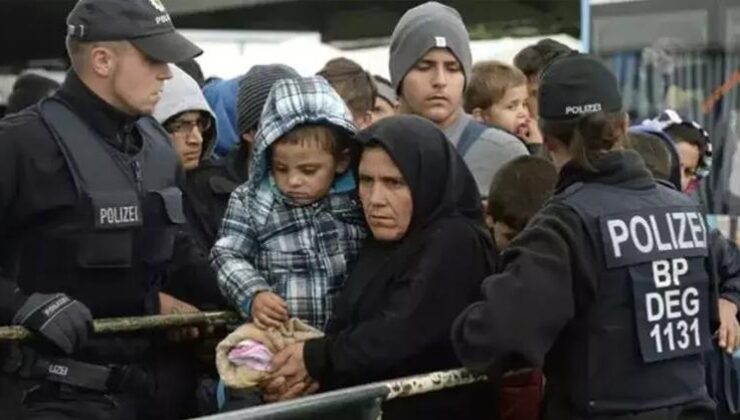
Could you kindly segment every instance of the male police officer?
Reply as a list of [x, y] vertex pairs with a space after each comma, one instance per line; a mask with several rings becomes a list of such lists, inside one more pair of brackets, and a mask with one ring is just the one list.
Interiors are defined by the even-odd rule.
[[[624, 149], [627, 120], [615, 76], [601, 63], [588, 55], [574, 55], [555, 60], [542, 76], [540, 90], [540, 121], [546, 144], [560, 170], [556, 196], [535, 216], [502, 257], [502, 272], [483, 281], [484, 300], [467, 308], [453, 326], [453, 339], [458, 354], [466, 366], [479, 371], [492, 372], [512, 361], [543, 365], [547, 379], [544, 419], [618, 418], [641, 419], [711, 419], [713, 404], [707, 393], [702, 352], [711, 345], [710, 306], [710, 280], [706, 264], [709, 251], [707, 229], [697, 205], [674, 189], [656, 183], [637, 154]], [[736, 323], [737, 288], [721, 292], [733, 309], [729, 320]], [[730, 351], [737, 347], [736, 337], [728, 340], [720, 330], [720, 345]], [[730, 285], [725, 278], [721, 288]]]
[[[8, 276], [0, 279], [0, 324], [17, 323], [35, 331], [43, 340], [23, 349], [5, 347], [4, 370], [33, 383], [23, 402], [30, 418], [107, 418], [176, 417], [184, 414], [160, 410], [186, 406], [172, 399], [178, 381], [154, 362], [152, 340], [115, 337], [89, 339], [92, 318], [133, 316], [195, 309], [161, 292], [164, 273], [172, 258], [187, 258], [195, 254], [180, 228], [184, 221], [180, 185], [183, 175], [166, 133], [150, 116], [166, 80], [172, 76], [167, 63], [179, 62], [201, 54], [201, 50], [177, 32], [160, 0], [80, 0], [68, 16], [67, 48], [72, 68], [59, 92], [38, 105], [0, 122], [0, 272]], [[147, 397], [159, 396], [169, 391], [168, 403], [158, 404]]]

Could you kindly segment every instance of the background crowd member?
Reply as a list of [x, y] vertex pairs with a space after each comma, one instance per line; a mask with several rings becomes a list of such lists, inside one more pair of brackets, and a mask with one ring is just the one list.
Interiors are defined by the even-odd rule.
[[575, 52], [567, 46], [559, 42], [549, 38], [545, 38], [532, 45], [524, 48], [514, 57], [513, 62], [516, 67], [523, 72], [527, 78], [528, 90], [528, 101], [531, 117], [537, 119], [539, 115], [538, 106], [538, 100], [539, 80], [542, 72], [551, 62], [559, 57], [565, 56]]
[[393, 85], [399, 96], [399, 112], [403, 114], [416, 114], [429, 120], [442, 129], [461, 155], [474, 176], [482, 197], [487, 194], [494, 174], [505, 163], [518, 156], [528, 154], [527, 150], [520, 140], [505, 131], [495, 128], [487, 128], [467, 115], [462, 108], [463, 92], [470, 77], [471, 58], [469, 34], [457, 10], [436, 2], [428, 2], [408, 10], [401, 18], [394, 29], [391, 39], [389, 68]]
[[53, 94], [60, 86], [58, 82], [39, 74], [31, 72], [27, 72], [19, 75], [15, 81], [7, 101], [6, 112], [8, 114], [18, 112]]
[[[215, 117], [196, 81], [179, 68], [171, 66], [172, 77], [165, 85], [159, 101], [154, 109], [153, 116], [166, 130], [188, 178], [193, 171], [199, 167], [200, 163], [211, 155], [215, 146]], [[215, 240], [219, 223], [214, 217], [206, 212], [207, 208], [195, 194], [192, 188], [188, 187], [184, 192], [185, 212], [201, 248], [207, 251]]]
[[[66, 46], [72, 67], [57, 94], [0, 122], [0, 257], [2, 272], [13, 277], [0, 280], [0, 324], [20, 324], [36, 332], [41, 339], [29, 345], [36, 358], [20, 361], [39, 370], [23, 401], [26, 418], [146, 418], [169, 419], [191, 416], [193, 381], [181, 357], [156, 336], [112, 336], [90, 337], [92, 316], [99, 318], [174, 313], [196, 309], [162, 292], [163, 277], [172, 262], [190, 256], [175, 253], [184, 218], [179, 187], [184, 182], [177, 156], [173, 152], [166, 132], [150, 116], [165, 81], [172, 76], [168, 64], [198, 55], [202, 51], [176, 31], [166, 11], [147, 0], [79, 0], [68, 16]], [[49, 371], [49, 363], [60, 367]]]
[[230, 200], [217, 241], [211, 251], [212, 264], [218, 273], [219, 284], [229, 303], [260, 328], [278, 327], [290, 317], [295, 317], [321, 330], [332, 311], [335, 297], [339, 294], [358, 254], [365, 232], [361, 211], [355, 199], [356, 189], [354, 175], [350, 169], [352, 157], [350, 139], [355, 129], [346, 106], [329, 84], [320, 77], [281, 80], [275, 83], [266, 102], [255, 141], [255, 148], [248, 181], [235, 190]]
[[188, 221], [186, 238], [192, 238], [196, 243], [197, 254], [186, 260], [179, 261], [171, 266], [168, 275], [168, 289], [188, 302], [197, 305], [200, 309], [225, 307], [225, 302], [219, 291], [215, 274], [212, 270], [208, 261], [208, 253], [217, 236], [221, 215], [214, 215], [210, 210], [206, 197], [199, 196], [197, 189], [193, 188], [192, 175], [197, 169], [202, 161], [213, 153], [215, 134], [215, 117], [196, 82], [182, 70], [175, 66], [171, 66], [172, 78], [167, 81], [162, 92], [161, 97], [154, 109], [153, 116], [165, 128], [186, 175], [185, 184], [181, 187], [183, 191], [183, 210]]
[[372, 111], [375, 103], [376, 93], [376, 87], [371, 75], [367, 72], [357, 63], [349, 59], [343, 57], [339, 57], [328, 61], [325, 66], [316, 74], [326, 79], [344, 101], [352, 115], [354, 123], [359, 129], [366, 127], [372, 123]]
[[[486, 221], [493, 234], [497, 250], [504, 253], [511, 242], [525, 227], [533, 217], [553, 195], [557, 178], [557, 171], [554, 165], [545, 159], [533, 156], [521, 156], [504, 165], [494, 177], [486, 210]], [[529, 370], [508, 375], [502, 380], [501, 401], [501, 420], [535, 420], [540, 418], [540, 408], [543, 390], [543, 377], [540, 369], [527, 369]]]
[[[357, 135], [364, 147], [359, 168], [360, 198], [372, 235], [362, 249], [360, 258], [337, 304], [337, 310], [327, 326], [325, 337], [290, 346], [273, 358], [274, 377], [286, 377], [275, 385], [279, 394], [283, 387], [284, 399], [306, 391], [305, 382], [317, 381], [324, 390], [452, 368], [458, 365], [449, 339], [449, 329], [453, 319], [479, 292], [480, 280], [491, 272], [491, 240], [481, 216], [480, 200], [473, 177], [442, 132], [427, 120], [416, 116], [394, 116], [382, 120]], [[458, 388], [384, 402], [383, 419], [467, 419], [490, 418], [496, 409], [496, 394], [485, 385]], [[342, 418], [357, 418], [346, 414]]]
[[[247, 180], [249, 163], [255, 135], [262, 111], [270, 90], [274, 83], [281, 79], [287, 79], [300, 77], [296, 71], [288, 66], [280, 64], [254, 65], [239, 81], [237, 97], [237, 127], [240, 135], [238, 144], [222, 159], [213, 159], [202, 162], [200, 166], [189, 174], [188, 180], [190, 185], [201, 200], [214, 226], [218, 229], [225, 213], [230, 195], [236, 188]], [[213, 245], [212, 241], [208, 249]]]
[[[700, 210], [687, 196], [654, 181], [638, 154], [623, 150], [628, 122], [615, 76], [597, 59], [587, 55], [574, 55], [557, 60], [542, 74], [540, 90], [540, 123], [546, 144], [560, 173], [555, 197], [532, 220], [503, 256], [503, 271], [483, 281], [484, 300], [467, 308], [454, 324], [453, 341], [464, 365], [476, 371], [494, 372], [515, 360], [543, 367], [547, 381], [543, 419], [570, 418], [691, 419], [713, 419], [713, 403], [707, 393], [702, 352], [711, 343], [709, 297], [711, 288], [705, 260], [708, 254], [707, 235]], [[679, 238], [683, 245], [665, 245], [664, 238], [680, 224], [672, 221], [683, 218], [696, 231], [693, 236], [687, 232]], [[684, 296], [686, 304], [666, 315], [666, 296]], [[731, 352], [737, 345], [736, 339], [721, 344]], [[658, 314], [654, 300], [665, 308]], [[646, 219], [655, 221], [651, 230]]]
[[628, 132], [628, 148], [638, 153], [643, 159], [647, 168], [653, 175], [655, 179], [662, 179], [670, 182], [672, 165], [672, 156], [668, 145], [658, 136], [649, 132], [634, 130], [632, 126]]
[[524, 140], [530, 152], [537, 153], [541, 151], [542, 138], [536, 125], [536, 120], [530, 117], [528, 102], [527, 79], [520, 70], [501, 62], [490, 60], [476, 63], [473, 67], [470, 81], [464, 95], [464, 108], [474, 119], [487, 125], [502, 128]]
[[214, 152], [216, 157], [220, 158], [225, 156], [235, 147], [240, 143], [240, 136], [238, 135], [236, 107], [237, 109], [237, 97], [238, 87], [242, 76], [224, 80], [217, 79], [205, 84], [203, 91], [207, 101], [216, 116], [216, 129], [217, 137]]
[[557, 178], [557, 171], [553, 164], [544, 159], [532, 156], [521, 156], [504, 165], [494, 177], [489, 194], [486, 210], [486, 223], [493, 231], [497, 250], [502, 251], [508, 246], [512, 239], [520, 233], [530, 220], [553, 194]]
[[708, 133], [696, 122], [683, 118], [672, 110], [665, 110], [656, 120], [663, 126], [663, 131], [674, 140], [680, 158], [681, 178], [682, 191], [687, 194], [693, 194], [697, 189], [700, 181], [707, 171], [707, 167], [710, 163], [711, 149], [711, 141]]
[[376, 86], [377, 93], [372, 111], [373, 120], [374, 122], [389, 116], [395, 115], [398, 107], [398, 99], [395, 91], [390, 81], [378, 75], [372, 76]]

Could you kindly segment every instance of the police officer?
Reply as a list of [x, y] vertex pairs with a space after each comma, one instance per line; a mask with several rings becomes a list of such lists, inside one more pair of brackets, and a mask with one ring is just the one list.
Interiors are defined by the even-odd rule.
[[[484, 301], [472, 305], [461, 314], [453, 328], [453, 342], [464, 365], [475, 371], [495, 374], [518, 363], [544, 367], [546, 378], [544, 419], [618, 418], [643, 419], [712, 419], [713, 404], [706, 391], [702, 351], [711, 345], [709, 273], [705, 265], [708, 254], [706, 227], [698, 206], [676, 190], [656, 183], [637, 154], [623, 149], [628, 122], [614, 75], [599, 61], [588, 55], [575, 54], [555, 61], [541, 76], [539, 98], [542, 131], [546, 145], [560, 171], [556, 194], [502, 256], [503, 271], [483, 281]], [[732, 351], [737, 338], [720, 343]], [[723, 302], [737, 302], [737, 296], [723, 295]], [[733, 317], [738, 309], [732, 305]]]
[[197, 253], [182, 234], [184, 220], [180, 188], [184, 176], [166, 133], [150, 116], [170, 71], [167, 63], [178, 62], [197, 56], [202, 51], [176, 31], [160, 0], [80, 0], [68, 15], [66, 45], [72, 68], [57, 94], [22, 112], [0, 121], [0, 272], [7, 276], [0, 279], [0, 324], [16, 323], [35, 331], [40, 339], [30, 346], [4, 346], [0, 355], [4, 372], [30, 384], [24, 398], [25, 418], [172, 418], [184, 415], [183, 410], [189, 398], [178, 401], [178, 392], [189, 392], [177, 369], [161, 370], [173, 356], [160, 354], [155, 340], [132, 337], [91, 337], [91, 318], [131, 316], [196, 310], [166, 293], [165, 274], [172, 259], [188, 258]]

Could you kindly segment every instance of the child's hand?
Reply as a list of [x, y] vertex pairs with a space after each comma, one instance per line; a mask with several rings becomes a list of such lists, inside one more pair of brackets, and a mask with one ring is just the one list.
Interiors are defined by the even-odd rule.
[[251, 309], [251, 315], [257, 327], [264, 329], [271, 327], [278, 327], [289, 319], [287, 303], [278, 295], [269, 291], [263, 291], [256, 294]]
[[533, 118], [529, 118], [526, 124], [520, 127], [522, 132], [517, 133], [520, 137], [524, 138], [527, 143], [532, 144], [538, 144], [543, 143], [542, 135], [539, 129], [537, 120]]

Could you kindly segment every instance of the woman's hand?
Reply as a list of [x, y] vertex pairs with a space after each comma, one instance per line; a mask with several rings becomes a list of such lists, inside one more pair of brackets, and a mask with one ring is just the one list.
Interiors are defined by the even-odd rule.
[[304, 344], [303, 342], [290, 345], [275, 355], [272, 360], [273, 369], [271, 373], [268, 377], [269, 381], [281, 377], [285, 380], [285, 387], [288, 391], [297, 384], [303, 382], [307, 382], [310, 378], [304, 362], [303, 354]]

